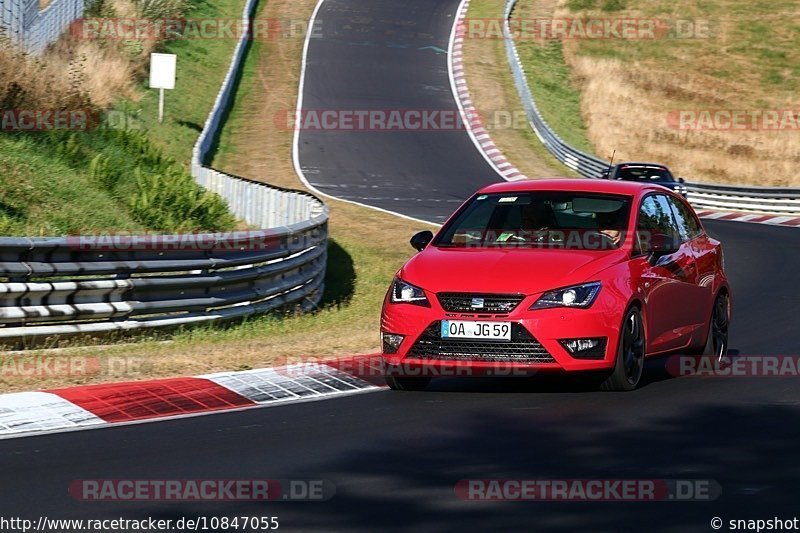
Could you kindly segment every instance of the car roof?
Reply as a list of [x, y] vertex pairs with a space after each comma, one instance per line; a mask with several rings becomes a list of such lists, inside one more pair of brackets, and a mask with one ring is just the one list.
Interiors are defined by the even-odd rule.
[[479, 193], [533, 192], [538, 191], [572, 191], [594, 193], [616, 194], [630, 196], [636, 196], [650, 190], [664, 191], [663, 187], [640, 182], [594, 179], [554, 178], [556, 179], [529, 179], [512, 182], [503, 182], [490, 185], [480, 189]]
[[643, 167], [656, 168], [661, 169], [668, 170], [668, 167], [664, 165], [655, 163], [637, 162], [626, 162], [624, 163], [620, 163], [614, 166], [619, 168], [624, 167]]

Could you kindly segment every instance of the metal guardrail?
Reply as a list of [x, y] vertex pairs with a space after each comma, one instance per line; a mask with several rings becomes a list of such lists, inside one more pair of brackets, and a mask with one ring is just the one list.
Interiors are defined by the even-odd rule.
[[[608, 168], [609, 162], [590, 154], [581, 151], [569, 145], [549, 126], [538, 109], [521, 62], [510, 27], [510, 19], [518, 0], [507, 0], [504, 13], [504, 38], [507, 57], [522, 104], [534, 133], [551, 154], [562, 163], [586, 178], [598, 178], [603, 170]], [[800, 214], [800, 189], [753, 187], [744, 187], [686, 182], [688, 199], [697, 208], [750, 211], [795, 215]]]
[[[244, 59], [247, 32], [243, 32], [216, 100], [193, 151], [191, 169], [197, 183], [225, 197], [232, 211], [251, 226], [268, 229], [217, 234], [15, 238], [0, 236], [0, 342], [81, 334], [97, 335], [113, 332], [221, 321], [262, 313], [291, 305], [306, 311], [316, 306], [321, 298], [326, 267], [328, 206], [307, 192], [284, 189], [226, 174], [204, 165], [233, 97], [235, 79]], [[246, 24], [251, 20], [257, 0], [248, 0], [242, 16]]]

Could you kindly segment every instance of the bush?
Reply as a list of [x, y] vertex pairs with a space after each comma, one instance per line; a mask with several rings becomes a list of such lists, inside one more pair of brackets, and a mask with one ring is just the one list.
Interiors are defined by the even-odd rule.
[[236, 221], [228, 211], [226, 203], [217, 195], [200, 188], [189, 174], [176, 170], [166, 173], [145, 173], [138, 167], [133, 171], [137, 187], [136, 192], [129, 202], [131, 213], [134, 218], [148, 227], [160, 231], [217, 231], [231, 229]]
[[137, 9], [143, 17], [154, 19], [173, 19], [177, 18], [185, 12], [187, 7], [187, 2], [184, 0], [137, 0], [135, 3]]
[[40, 147], [40, 151], [55, 154], [61, 161], [77, 171], [87, 173], [91, 183], [117, 201], [118, 205], [112, 208], [125, 210], [133, 219], [152, 230], [170, 232], [189, 231], [225, 231], [235, 227], [236, 219], [230, 212], [225, 201], [217, 194], [207, 191], [195, 183], [193, 177], [171, 158], [165, 156], [161, 148], [154, 145], [143, 131], [133, 130], [101, 129], [88, 132], [74, 132], [54, 131], [43, 134], [30, 134], [30, 139]]

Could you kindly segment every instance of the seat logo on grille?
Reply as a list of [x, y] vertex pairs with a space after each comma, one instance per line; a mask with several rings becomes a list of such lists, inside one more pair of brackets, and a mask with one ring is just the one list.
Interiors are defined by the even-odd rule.
[[472, 298], [471, 301], [471, 308], [476, 309], [480, 309], [484, 308], [485, 301], [484, 298]]

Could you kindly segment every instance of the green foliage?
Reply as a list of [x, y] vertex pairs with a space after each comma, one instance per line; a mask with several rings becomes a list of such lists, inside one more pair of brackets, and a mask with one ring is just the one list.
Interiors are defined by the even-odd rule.
[[92, 181], [107, 191], [113, 191], [115, 187], [118, 176], [111, 168], [108, 157], [102, 154], [97, 154], [91, 161], [89, 165], [89, 174]]
[[31, 136], [0, 134], [0, 235], [28, 236], [51, 236], [106, 232], [114, 230], [143, 231], [147, 229], [132, 218], [126, 209], [119, 209], [115, 199], [95, 184], [82, 164], [77, 167], [69, 164], [61, 157], [55, 154], [56, 140], [52, 139], [48, 145], [41, 139], [35, 139]]
[[88, 2], [84, 15], [85, 18], [113, 18], [118, 16], [118, 15], [110, 0], [93, 0], [92, 2]]
[[592, 151], [593, 149], [587, 137], [581, 114], [580, 93], [571, 78], [571, 72], [564, 59], [562, 41], [551, 40], [541, 43], [530, 41], [519, 42], [518, 49], [529, 80], [529, 86], [535, 98], [540, 111], [550, 126], [563, 137], [566, 142], [584, 151]]
[[163, 149], [153, 144], [142, 130], [124, 129], [126, 130], [116, 130], [120, 141], [129, 153], [134, 154], [139, 159], [142, 164], [153, 167], [168, 167], [174, 165], [174, 161], [164, 155]]
[[[176, 19], [181, 17], [186, 11], [190, 3], [186, 0], [135, 0], [133, 3], [135, 8], [141, 17], [153, 19]], [[119, 17], [120, 13], [115, 8], [113, 0], [94, 0], [88, 3], [84, 16], [87, 18], [112, 18]]]
[[[134, 126], [106, 123], [103, 127], [77, 132], [58, 131], [8, 134], [0, 132], [0, 234], [34, 234], [55, 235], [88, 231], [141, 230], [174, 231], [222, 231], [234, 228], [236, 221], [222, 198], [199, 187], [184, 167], [198, 132], [193, 123], [201, 124], [225, 74], [235, 42], [222, 40], [210, 43], [198, 40], [175, 44], [185, 61], [185, 79], [204, 79], [208, 82], [185, 88], [182, 97], [169, 101], [168, 105], [185, 105], [179, 112], [168, 107], [168, 116], [181, 116], [189, 119], [158, 124], [142, 119], [143, 109], [150, 121], [152, 102], [145, 97], [146, 105], [121, 100], [114, 105], [114, 113], [136, 118]], [[30, 108], [93, 109], [86, 92], [85, 56], [72, 54], [66, 71], [58, 72], [61, 83], [58, 92], [41, 83], [23, 83], [12, 76], [24, 62], [10, 51], [0, 56], [0, 109]], [[212, 3], [183, 0], [131, 0], [135, 11], [143, 18], [180, 19], [191, 11], [193, 17], [222, 18], [241, 11], [241, 0], [222, 0]], [[123, 16], [114, 0], [92, 0], [84, 16], [112, 18]], [[54, 75], [33, 57], [23, 79], [31, 79], [29, 72], [44, 72], [43, 78]], [[133, 41], [120, 44], [134, 56], [141, 52], [143, 44]], [[4, 42], [0, 42], [0, 49], [11, 50]]]
[[614, 12], [623, 10], [626, 8], [626, 4], [624, 0], [604, 0], [602, 7], [602, 10], [608, 12]]
[[567, 5], [568, 8], [573, 11], [589, 10], [595, 8], [597, 0], [568, 0]]
[[187, 3], [185, 0], [137, 0], [135, 3], [137, 9], [143, 17], [154, 19], [174, 19], [179, 17], [186, 11]]
[[160, 231], [177, 231], [216, 230], [229, 229], [234, 225], [235, 221], [228, 211], [225, 202], [217, 195], [204, 190], [197, 186], [190, 175], [178, 169], [169, 170], [165, 173], [144, 173], [138, 166], [133, 173], [137, 185], [135, 194], [129, 199], [129, 208], [134, 217], [148, 227]]
[[86, 154], [78, 138], [75, 133], [69, 133], [67, 134], [55, 134], [51, 136], [57, 139], [55, 149], [57, 155], [70, 166], [76, 166], [82, 163], [86, 158]]
[[[96, 130], [75, 132], [55, 131], [18, 136], [26, 141], [31, 151], [47, 155], [53, 160], [84, 176], [87, 182], [83, 185], [76, 183], [75, 187], [91, 186], [111, 200], [112, 205], [107, 205], [106, 211], [124, 213], [143, 227], [157, 231], [173, 232], [184, 231], [222, 231], [234, 228], [236, 221], [222, 198], [197, 185], [191, 175], [150, 141], [144, 130], [100, 128]], [[0, 194], [0, 233], [14, 221], [2, 207], [3, 198]], [[108, 227], [105, 231], [127, 229], [127, 227]]]

